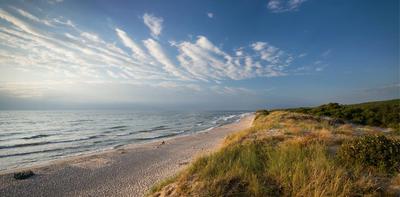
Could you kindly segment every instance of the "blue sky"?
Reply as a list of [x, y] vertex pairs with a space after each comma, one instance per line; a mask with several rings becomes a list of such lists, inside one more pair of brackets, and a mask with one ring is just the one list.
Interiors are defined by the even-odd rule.
[[0, 109], [22, 109], [123, 107], [181, 109], [249, 109], [316, 105], [328, 102], [350, 103], [399, 97], [399, 2], [395, 0], [380, 1], [364, 0], [283, 0], [243, 1], [105, 1], [44, 0], [40, 1], [0, 1]]

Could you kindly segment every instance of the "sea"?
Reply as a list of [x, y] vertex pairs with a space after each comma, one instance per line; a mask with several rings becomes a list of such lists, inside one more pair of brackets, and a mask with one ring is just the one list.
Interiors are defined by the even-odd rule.
[[125, 145], [150, 142], [155, 140], [164, 139], [180, 135], [184, 135], [207, 131], [213, 128], [238, 121], [243, 117], [250, 113], [246, 111], [206, 111], [202, 112], [146, 111], [134, 111], [122, 110], [116, 111], [110, 110], [88, 111], [78, 110], [80, 111], [0, 111], [0, 172], [26, 167], [63, 158], [102, 151], [110, 149], [114, 149]]

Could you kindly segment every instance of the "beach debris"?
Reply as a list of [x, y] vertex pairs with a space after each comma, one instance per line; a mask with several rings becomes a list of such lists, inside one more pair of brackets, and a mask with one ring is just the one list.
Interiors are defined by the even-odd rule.
[[21, 180], [29, 178], [35, 175], [33, 172], [34, 171], [28, 170], [20, 172], [18, 172], [14, 173], [14, 178], [18, 180]]
[[163, 141], [158, 145], [155, 147], [157, 148], [161, 147], [160, 146], [165, 144], [165, 141]]
[[126, 150], [124, 149], [120, 149], [117, 151], [121, 154], [125, 154], [126, 152]]

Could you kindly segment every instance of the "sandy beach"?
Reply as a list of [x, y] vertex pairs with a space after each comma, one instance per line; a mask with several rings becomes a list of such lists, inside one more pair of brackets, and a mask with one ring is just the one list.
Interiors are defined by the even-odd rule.
[[174, 174], [186, 166], [195, 158], [202, 154], [205, 154], [218, 148], [225, 136], [233, 132], [241, 130], [250, 127], [255, 115], [250, 115], [245, 117], [238, 122], [226, 125], [203, 132], [190, 135], [180, 136], [164, 140], [143, 144], [129, 145], [113, 150], [95, 154], [70, 158], [53, 162], [49, 164], [30, 168], [36, 175], [30, 178], [23, 180], [15, 180], [12, 173], [8, 173], [0, 175], [0, 196], [109, 196], [143, 196], [148, 189], [156, 182]]

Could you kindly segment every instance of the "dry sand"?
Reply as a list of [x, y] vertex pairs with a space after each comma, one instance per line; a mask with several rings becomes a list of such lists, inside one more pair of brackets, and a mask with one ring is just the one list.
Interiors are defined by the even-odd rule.
[[245, 117], [239, 122], [226, 125], [204, 132], [172, 138], [162, 141], [127, 146], [118, 149], [97, 154], [76, 157], [65, 160], [54, 162], [41, 167], [31, 168], [36, 175], [30, 178], [23, 180], [14, 180], [12, 173], [0, 175], [0, 196], [4, 197], [9, 196], [143, 196], [148, 189], [158, 181], [173, 175], [188, 164], [193, 159], [202, 154], [215, 150], [221, 143], [225, 136], [233, 132], [250, 127], [253, 121], [254, 115], [250, 115]]

